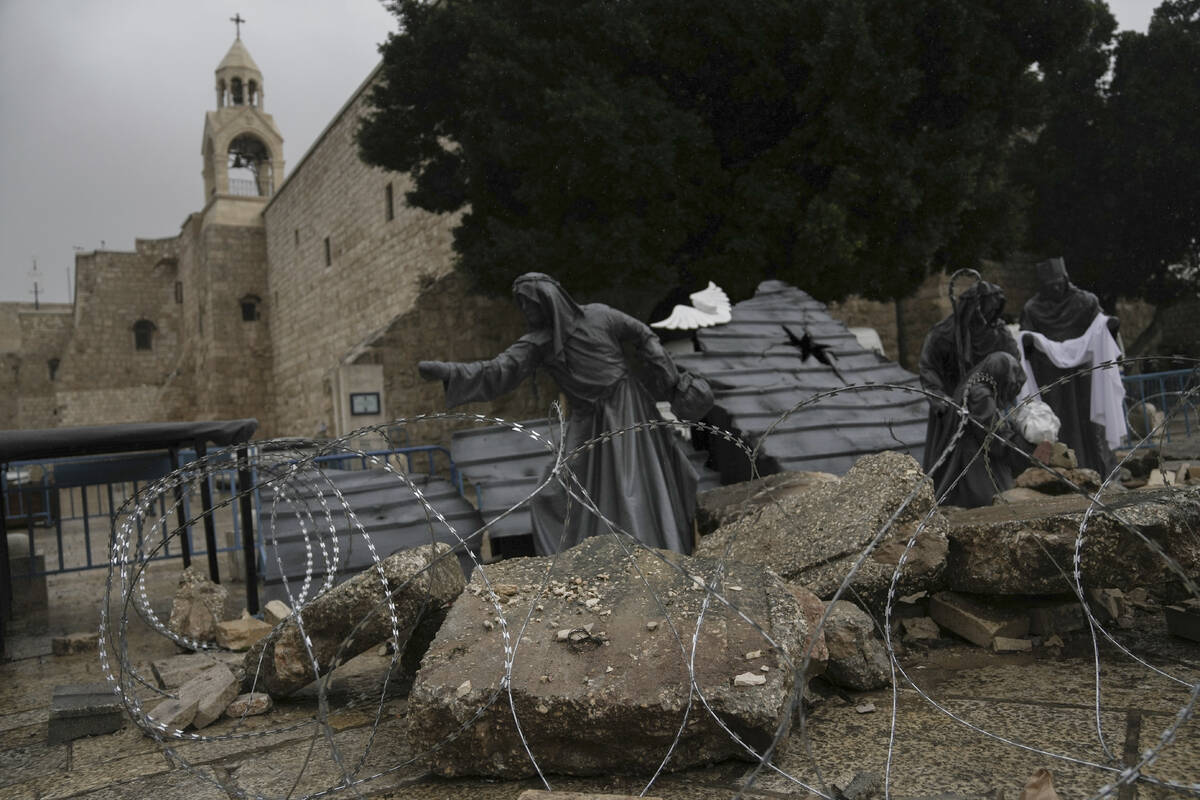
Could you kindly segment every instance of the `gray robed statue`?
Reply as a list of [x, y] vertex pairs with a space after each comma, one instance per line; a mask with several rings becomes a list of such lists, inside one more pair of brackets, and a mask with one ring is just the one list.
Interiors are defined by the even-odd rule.
[[[618, 433], [638, 423], [660, 419], [651, 394], [632, 373], [622, 347], [631, 344], [645, 366], [656, 395], [667, 395], [676, 385], [679, 373], [651, 328], [606, 304], [577, 305], [555, 279], [540, 273], [526, 273], [513, 282], [514, 299], [525, 316], [531, 331], [491, 360], [463, 363], [421, 361], [418, 368], [423, 379], [444, 381], [448, 407], [475, 401], [486, 401], [513, 390], [538, 367], [546, 368], [568, 399], [569, 409], [565, 447], [567, 452], [604, 433]], [[598, 509], [616, 525], [647, 545], [690, 554], [697, 475], [670, 428], [662, 426], [619, 434], [584, 451], [567, 464]], [[608, 526], [592, 512], [573, 502], [568, 520], [566, 491], [556, 480], [534, 498], [531, 505], [535, 546], [541, 555], [572, 547], [587, 537], [608, 531]]]
[[[1057, 367], [1036, 347], [1025, 346], [1025, 351], [1043, 400], [1050, 406], [1061, 421], [1059, 439], [1075, 451], [1079, 466], [1094, 469], [1106, 476], [1116, 462], [1101, 428], [1092, 421], [1091, 390], [1093, 375], [1081, 370], [1072, 374], [1072, 370]], [[1057, 342], [1074, 339], [1083, 335], [1102, 311], [1097, 296], [1071, 283], [1062, 258], [1055, 258], [1036, 264], [1039, 290], [1024, 306], [1020, 320], [1020, 329], [1040, 333]], [[1108, 330], [1115, 335], [1120, 323], [1116, 317], [1107, 319]], [[1066, 375], [1073, 375], [1069, 380], [1049, 388]]]

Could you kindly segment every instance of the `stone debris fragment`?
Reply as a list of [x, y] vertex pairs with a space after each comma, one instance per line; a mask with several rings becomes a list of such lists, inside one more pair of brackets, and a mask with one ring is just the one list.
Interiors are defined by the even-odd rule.
[[244, 655], [236, 653], [227, 653], [215, 651], [202, 651], [194, 653], [177, 655], [151, 662], [151, 669], [159, 689], [172, 691], [187, 683], [218, 663], [222, 663], [237, 675], [243, 670]]
[[60, 685], [54, 687], [49, 714], [48, 736], [47, 743], [53, 745], [69, 742], [80, 737], [112, 733], [121, 729], [124, 718], [124, 708], [107, 683]]
[[874, 622], [868, 614], [849, 601], [838, 600], [827, 617], [824, 633], [829, 656], [825, 676], [837, 685], [856, 690], [869, 690], [888, 685], [891, 679], [890, 662], [882, 642], [875, 635]]
[[520, 590], [518, 586], [511, 584], [497, 584], [494, 588], [497, 594], [504, 596], [513, 596], [519, 594]]
[[764, 675], [752, 672], [746, 672], [735, 676], [733, 680], [734, 686], [742, 687], [763, 685], [766, 681], [766, 676]]
[[227, 588], [212, 582], [202, 573], [194, 567], [187, 567], [182, 571], [168, 623], [168, 628], [177, 634], [199, 641], [213, 641], [216, 636], [217, 623], [224, 618], [224, 609], [228, 594]]
[[244, 717], [261, 715], [270, 711], [273, 707], [273, 702], [268, 694], [260, 692], [240, 694], [225, 708], [225, 717], [237, 719]]
[[243, 610], [242, 615], [239, 619], [219, 622], [216, 627], [216, 640], [218, 645], [228, 650], [235, 651], [245, 651], [270, 633], [273, 628], [271, 624], [257, 619], [250, 615], [247, 610]]
[[876, 711], [874, 704], [870, 702], [866, 702], [855, 706], [855, 711], [860, 714], [872, 713]]
[[755, 650], [745, 653], [745, 660], [752, 660], [756, 659], [761, 658], [763, 654], [761, 650]]
[[276, 625], [291, 616], [292, 611], [286, 604], [279, 600], [272, 600], [267, 602], [263, 608], [263, 620], [272, 626]]
[[472, 691], [472, 685], [470, 680], [466, 680], [457, 687], [455, 694], [457, 699], [461, 699], [467, 696]]
[[560, 642], [564, 642], [568, 641], [571, 633], [571, 629], [561, 629], [557, 631], [556, 640]]
[[1049, 648], [1061, 647], [1065, 644], [1059, 635], [1051, 635], [1042, 641], [1043, 646]]
[[938, 625], [981, 647], [990, 648], [994, 639], [998, 636], [1010, 638], [1023, 638], [1029, 633], [1029, 617], [1022, 613], [990, 606], [981, 598], [968, 596], [954, 592], [940, 592], [930, 600], [930, 615]]
[[936, 622], [931, 617], [917, 617], [900, 620], [904, 633], [903, 637], [904, 641], [930, 641], [940, 638], [940, 630]]
[[[442, 543], [398, 551], [307, 603], [265, 638], [256, 643], [245, 656], [246, 671], [252, 675], [262, 660], [258, 686], [276, 698], [288, 695], [314, 680], [313, 664], [300, 629], [301, 620], [321, 674], [331, 671], [336, 654], [344, 661], [369, 650], [392, 637], [392, 622], [379, 573], [382, 569], [391, 593], [403, 651], [401, 659], [405, 668], [414, 671], [449, 607], [464, 588], [465, 582], [457, 559], [441, 557], [452, 551], [448, 544]], [[353, 628], [354, 639], [346, 641]]]
[[1029, 652], [1033, 649], [1031, 640], [1024, 638], [1012, 638], [1001, 636], [997, 636], [993, 639], [992, 646], [996, 653]]
[[485, 619], [482, 624], [483, 628], [488, 631], [494, 630], [494, 623], [489, 619]]
[[217, 664], [178, 688], [176, 697], [167, 699], [158, 704], [150, 714], [154, 722], [164, 725], [169, 729], [185, 729], [190, 725], [198, 729], [205, 727], [221, 716], [229, 704], [237, 697], [239, 681], [225, 664]]
[[77, 633], [54, 637], [51, 642], [52, 652], [56, 656], [61, 656], [91, 652], [95, 652], [98, 648], [99, 636], [98, 632], [88, 632], [84, 633]]
[[649, 631], [654, 631], [659, 627], [659, 622], [651, 620], [646, 623], [646, 629]]

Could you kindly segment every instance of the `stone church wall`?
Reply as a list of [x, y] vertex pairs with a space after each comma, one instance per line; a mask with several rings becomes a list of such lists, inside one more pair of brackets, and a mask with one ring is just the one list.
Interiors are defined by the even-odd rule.
[[[509, 299], [490, 300], [468, 295], [461, 279], [446, 279], [453, 273], [451, 231], [459, 215], [434, 215], [407, 206], [403, 196], [410, 186], [406, 176], [367, 166], [359, 159], [354, 135], [372, 76], [347, 104], [289, 176], [265, 210], [276, 419], [279, 434], [309, 436], [335, 431], [331, 393], [335, 371], [344, 363], [383, 363], [386, 409], [395, 418], [444, 408], [440, 386], [423, 384], [416, 379], [415, 364], [420, 358], [471, 359], [493, 356], [524, 331]], [[534, 416], [534, 404], [515, 404], [510, 400], [503, 407], [508, 415]], [[444, 430], [435, 429], [427, 441], [444, 439]]]
[[0, 307], [0, 371], [11, 390], [0, 393], [0, 429], [53, 427], [59, 424], [55, 394], [58, 372], [56, 368], [52, 378], [51, 363], [57, 359], [61, 364], [61, 354], [70, 335], [73, 311], [69, 304], [42, 304], [36, 311], [33, 303], [2, 303]]
[[[62, 354], [56, 382], [56, 406], [63, 424], [102, 424], [167, 418], [161, 411], [147, 418], [144, 404], [107, 400], [112, 391], [132, 392], [140, 396], [153, 397], [174, 366], [180, 347], [179, 310], [174, 298], [177, 275], [176, 239], [154, 240], [138, 240], [134, 252], [99, 251], [79, 254], [76, 259], [76, 298], [72, 329]], [[143, 319], [153, 324], [149, 349], [137, 349], [134, 324]]]

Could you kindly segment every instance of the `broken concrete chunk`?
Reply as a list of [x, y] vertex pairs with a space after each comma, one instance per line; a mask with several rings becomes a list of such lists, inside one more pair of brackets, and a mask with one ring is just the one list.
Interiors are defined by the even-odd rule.
[[930, 641], [940, 638], [940, 630], [936, 622], [930, 617], [905, 618], [901, 622], [904, 633], [903, 641]]
[[[1089, 500], [1073, 495], [1039, 502], [979, 508], [954, 514], [951, 521], [951, 544], [946, 573], [951, 590], [983, 594], [1040, 595], [1072, 593], [1071, 579], [1062, 575], [1074, 562], [1076, 540]], [[1104, 502], [1112, 510], [1093, 514], [1088, 520], [1086, 539], [1080, 553], [1083, 584], [1090, 587], [1148, 588], [1153, 595], [1171, 603], [1187, 595], [1186, 588], [1160, 555], [1134, 532], [1123, 527], [1122, 521], [1155, 543], [1181, 567], [1185, 575], [1200, 573], [1200, 539], [1193, 534], [1200, 526], [1200, 487], [1190, 486], [1177, 489], [1143, 490], [1105, 497]]]
[[168, 623], [168, 628], [177, 634], [199, 641], [214, 641], [217, 623], [224, 618], [224, 608], [229, 593], [225, 587], [213, 583], [202, 573], [194, 567], [187, 567], [182, 571]]
[[218, 663], [223, 663], [237, 675], [242, 671], [243, 658], [242, 654], [211, 651], [202, 651], [194, 653], [177, 655], [151, 662], [151, 669], [160, 689], [173, 690], [187, 683]]
[[273, 627], [287, 618], [292, 614], [291, 610], [286, 604], [279, 600], [272, 600], [267, 602], [263, 608], [263, 620]]
[[216, 628], [216, 641], [220, 647], [233, 651], [246, 651], [257, 642], [271, 632], [273, 626], [250, 615], [248, 611], [244, 610], [240, 619], [218, 622]]
[[885, 646], [875, 635], [874, 622], [868, 614], [849, 601], [838, 600], [826, 620], [824, 631], [829, 660], [825, 673], [826, 678], [838, 685], [855, 690], [869, 690], [888, 685], [891, 679], [890, 663]]
[[[728, 559], [771, 569], [791, 584], [804, 586], [820, 597], [832, 597], [857, 557], [915, 491], [914, 498], [903, 507], [885, 538], [856, 572], [850, 588], [873, 613], [882, 614], [894, 569], [910, 538], [933, 507], [933, 492], [919, 464], [910, 456], [891, 450], [861, 457], [840, 481], [814, 483], [802, 491], [770, 501], [747, 516], [737, 518], [700, 540], [695, 555], [717, 559], [729, 548]], [[947, 521], [940, 511], [934, 511], [906, 557], [896, 591], [901, 594], [943, 588], [942, 580], [947, 551]]]
[[[430, 770], [440, 776], [484, 775], [513, 778], [536, 774], [527, 753], [526, 743], [546, 773], [573, 775], [639, 774], [657, 769], [666, 750], [680, 737], [667, 769], [678, 770], [749, 755], [713, 718], [731, 726], [752, 749], [768, 747], [787, 708], [795, 675], [783, 663], [799, 660], [807, 625], [789, 588], [768, 570], [726, 561], [725, 583], [744, 587], [737, 597], [737, 609], [761, 627], [761, 631], [724, 604], [709, 602], [699, 629], [694, 672], [674, 641], [667, 643], [646, 622], [662, 620], [656, 597], [668, 602], [670, 613], [681, 620], [700, 620], [707, 593], [691, 590], [691, 575], [714, 575], [715, 563], [674, 553], [637, 549], [627, 553], [612, 537], [597, 535], [552, 558], [509, 559], [487, 566], [487, 577], [495, 583], [537, 586], [548, 578], [552, 587], [580, 578], [583, 586], [594, 586], [606, 574], [604, 597], [621, 598], [612, 616], [589, 632], [575, 620], [591, 618], [574, 597], [551, 590], [543, 600], [546, 620], [558, 620], [541, 635], [524, 638], [520, 644], [519, 668], [511, 671], [511, 701], [481, 707], [503, 685], [505, 652], [493, 634], [484, 633], [479, 622], [492, 613], [485, 596], [475, 594], [484, 581], [480, 574], [456, 600], [422, 662], [408, 699], [408, 737], [414, 752], [430, 751]], [[693, 675], [713, 714], [696, 715], [681, 733], [679, 723], [692, 698]], [[752, 686], [734, 686], [733, 677], [748, 672], [755, 678]], [[535, 719], [538, 724], [515, 727], [513, 707], [521, 719]], [[746, 662], [745, 653], [762, 649], [763, 660]], [[457, 689], [469, 680], [473, 689], [460, 699]], [[469, 736], [452, 736], [470, 719]], [[567, 631], [567, 640], [558, 641], [559, 626]], [[690, 652], [691, 629], [685, 632]]]
[[860, 704], [855, 707], [855, 711], [860, 714], [872, 713], [876, 711], [874, 704], [870, 702], [865, 702], [867, 703]]
[[225, 709], [225, 716], [231, 718], [238, 718], [261, 715], [270, 711], [273, 706], [273, 701], [267, 693], [256, 692], [238, 695]]
[[53, 745], [64, 743], [85, 736], [108, 734], [121, 729], [124, 718], [122, 703], [107, 683], [62, 685], [54, 687], [49, 714], [48, 744]]
[[757, 686], [762, 685], [766, 683], [766, 676], [758, 673], [750, 672], [745, 672], [735, 676], [733, 680], [733, 684], [738, 687]]
[[1021, 612], [993, 607], [982, 598], [970, 597], [954, 592], [942, 592], [932, 598], [930, 604], [930, 615], [938, 625], [981, 647], [990, 648], [997, 636], [1012, 638], [1023, 638], [1029, 631], [1029, 618]]
[[164, 700], [149, 713], [154, 721], [175, 729], [185, 729], [189, 724], [198, 729], [205, 727], [221, 716], [227, 707], [238, 695], [238, 680], [230, 669], [223, 664], [217, 664], [186, 683], [177, 690], [177, 697]]
[[[451, 551], [446, 543], [401, 550], [325, 593], [292, 615], [270, 635], [256, 643], [245, 656], [247, 684], [262, 660], [257, 687], [276, 697], [283, 697], [311, 682], [316, 675], [296, 618], [300, 617], [322, 675], [334, 667], [333, 660], [340, 650], [346, 660], [377, 645], [392, 636], [392, 626], [379, 569], [385, 574], [397, 617], [401, 643], [407, 642], [401, 660], [405, 668], [414, 671], [448, 608], [466, 585], [457, 559], [445, 555]], [[343, 641], [362, 620], [351, 642]]]
[[1023, 638], [1012, 638], [1001, 636], [997, 636], [993, 639], [992, 646], [995, 652], [999, 653], [1028, 652], [1032, 651], [1032, 644], [1031, 640]]

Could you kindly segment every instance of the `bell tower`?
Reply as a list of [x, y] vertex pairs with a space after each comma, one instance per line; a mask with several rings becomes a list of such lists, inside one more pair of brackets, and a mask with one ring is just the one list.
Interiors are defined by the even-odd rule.
[[242, 211], [234, 216], [245, 216], [248, 200], [257, 214], [272, 195], [283, 178], [282, 138], [271, 115], [264, 111], [264, 84], [261, 72], [240, 38], [240, 25], [243, 21], [239, 15], [231, 19], [238, 25], [238, 36], [215, 70], [216, 109], [206, 113], [202, 145], [204, 187], [206, 208], [211, 204], [229, 205], [221, 201], [230, 200]]

